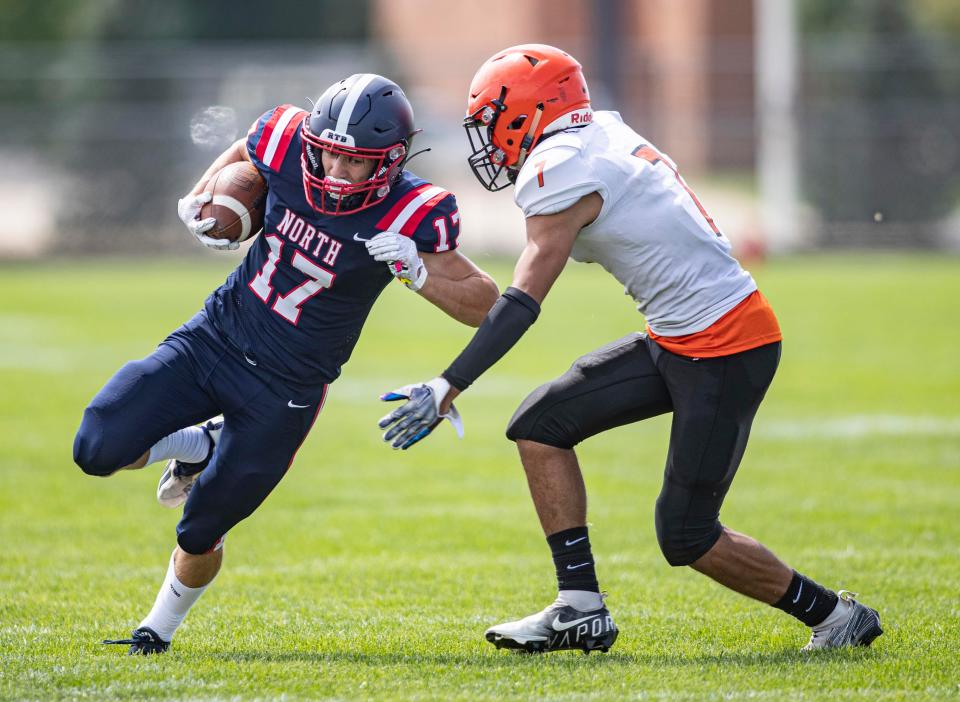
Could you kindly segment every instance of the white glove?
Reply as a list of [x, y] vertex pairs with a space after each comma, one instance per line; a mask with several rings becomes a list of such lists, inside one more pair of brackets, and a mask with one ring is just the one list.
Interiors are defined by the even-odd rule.
[[461, 417], [453, 403], [444, 415], [439, 412], [440, 405], [450, 390], [450, 383], [441, 376], [424, 383], [407, 385], [382, 395], [380, 399], [384, 401], [408, 400], [403, 405], [381, 419], [378, 424], [381, 429], [389, 428], [383, 436], [385, 442], [391, 442], [394, 449], [407, 449], [427, 436], [444, 418], [451, 422], [459, 438], [463, 438], [463, 425]]
[[216, 239], [204, 234], [216, 225], [215, 218], [208, 218], [201, 220], [199, 216], [202, 206], [212, 200], [212, 193], [204, 192], [197, 195], [188, 195], [177, 202], [178, 215], [192, 235], [205, 246], [217, 250], [235, 250], [239, 248], [239, 242], [230, 241], [225, 239]]
[[401, 281], [405, 286], [414, 291], [420, 290], [427, 279], [427, 271], [412, 239], [398, 233], [386, 231], [379, 234], [366, 241], [365, 245], [369, 253], [375, 260], [386, 262], [392, 275]]

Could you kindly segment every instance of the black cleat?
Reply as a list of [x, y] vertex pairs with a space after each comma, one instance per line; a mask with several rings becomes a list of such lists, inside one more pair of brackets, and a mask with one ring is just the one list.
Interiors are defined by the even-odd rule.
[[129, 645], [128, 655], [142, 655], [161, 654], [167, 652], [170, 646], [170, 642], [162, 640], [156, 632], [147, 627], [140, 627], [132, 632], [131, 638], [127, 639], [113, 640], [103, 640], [102, 644], [108, 644]]
[[567, 605], [555, 602], [544, 610], [520, 620], [491, 627], [485, 633], [485, 639], [498, 648], [505, 648], [530, 653], [542, 653], [559, 650], [578, 649], [588, 653], [595, 650], [605, 652], [614, 644], [618, 635], [618, 630], [605, 606], [593, 611], [583, 612]]

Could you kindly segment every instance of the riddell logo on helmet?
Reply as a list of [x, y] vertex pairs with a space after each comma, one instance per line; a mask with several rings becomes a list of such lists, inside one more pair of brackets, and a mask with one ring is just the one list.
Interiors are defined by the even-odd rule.
[[591, 111], [580, 111], [570, 114], [570, 121], [571, 125], [586, 124], [592, 122], [593, 114]]

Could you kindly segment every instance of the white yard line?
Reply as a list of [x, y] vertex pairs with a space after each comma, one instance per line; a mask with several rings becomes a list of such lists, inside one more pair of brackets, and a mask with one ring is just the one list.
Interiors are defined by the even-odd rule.
[[797, 440], [815, 438], [853, 439], [872, 436], [960, 436], [960, 417], [876, 414], [871, 416], [861, 414], [812, 419], [784, 419], [759, 421], [756, 426], [756, 435], [768, 439]]

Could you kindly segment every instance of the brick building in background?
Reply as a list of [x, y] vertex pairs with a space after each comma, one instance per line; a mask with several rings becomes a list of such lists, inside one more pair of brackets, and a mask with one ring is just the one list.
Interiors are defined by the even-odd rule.
[[[478, 253], [512, 253], [522, 246], [522, 216], [508, 195], [491, 196], [476, 185], [465, 164], [467, 142], [458, 125], [464, 114], [468, 85], [478, 67], [497, 50], [521, 43], [548, 43], [567, 50], [583, 64], [595, 109], [617, 109], [628, 123], [676, 160], [701, 199], [742, 255], [763, 250], [759, 206], [752, 188], [743, 186], [752, 178], [756, 158], [754, 99], [753, 0], [593, 0], [490, 0], [482, 4], [439, 0], [374, 0], [370, 14], [371, 35], [396, 65], [395, 77], [406, 85], [426, 132], [423, 142], [437, 148], [433, 156], [413, 166], [456, 192], [463, 217], [466, 247]], [[725, 183], [703, 175], [720, 171], [746, 175]]]
[[396, 61], [399, 75], [416, 88], [415, 102], [447, 120], [462, 118], [470, 79], [482, 62], [497, 50], [514, 44], [536, 42], [553, 44], [568, 51], [582, 62], [596, 108], [617, 108], [628, 122], [676, 159], [688, 174], [717, 169], [751, 170], [754, 164], [753, 0], [726, 0], [722, 3], [705, 0], [489, 0], [481, 4], [440, 0], [376, 0], [371, 13], [372, 33]]

